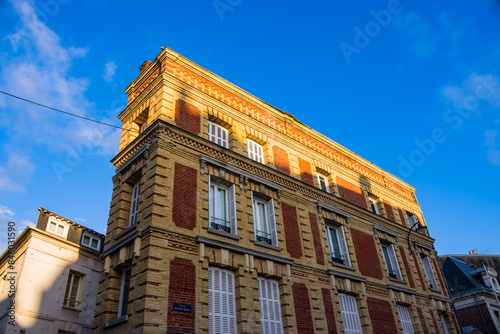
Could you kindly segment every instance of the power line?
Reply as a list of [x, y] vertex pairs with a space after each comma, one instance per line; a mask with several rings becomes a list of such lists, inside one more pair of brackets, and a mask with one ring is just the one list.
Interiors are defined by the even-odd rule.
[[[123, 130], [126, 130], [122, 127], [116, 126], [111, 124], [102, 122], [89, 118], [85, 117], [72, 113], [55, 108], [36, 102], [15, 95], [2, 91], [0, 91], [3, 94], [23, 101], [49, 109], [65, 114], [71, 116], [79, 118], [85, 120], [97, 123], [103, 125]], [[133, 131], [138, 133], [140, 132], [132, 129], [129, 129], [125, 131]]]

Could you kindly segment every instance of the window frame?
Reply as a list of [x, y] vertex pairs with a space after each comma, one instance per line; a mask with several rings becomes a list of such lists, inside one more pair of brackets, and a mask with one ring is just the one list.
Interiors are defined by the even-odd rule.
[[[209, 228], [225, 233], [230, 234], [237, 235], [237, 225], [236, 202], [236, 196], [235, 185], [228, 186], [216, 181], [218, 180], [213, 180], [210, 174], [209, 179]], [[212, 211], [217, 210], [217, 197], [219, 196], [214, 196], [217, 188], [225, 191], [225, 205], [226, 211], [225, 215], [228, 220], [224, 220], [215, 216], [217, 214]], [[220, 224], [216, 222], [216, 220], [223, 221], [229, 224], [226, 225]], [[212, 187], [214, 188], [212, 193]]]
[[372, 212], [378, 215], [380, 215], [380, 211], [378, 205], [378, 200], [374, 198], [370, 197], [368, 197], [368, 198]]
[[411, 227], [418, 223], [419, 223], [418, 219], [416, 215], [408, 211], [404, 210], [404, 213], [409, 224], [409, 227]]
[[[209, 308], [208, 316], [209, 328], [209, 334], [221, 333], [220, 329], [227, 325], [228, 331], [224, 331], [222, 332], [237, 333], [236, 297], [235, 273], [229, 270], [214, 266], [209, 266], [208, 271], [208, 278]], [[217, 304], [212, 304], [214, 299], [215, 298], [219, 300], [219, 310], [213, 310]], [[217, 328], [216, 317], [221, 318], [221, 324]], [[222, 306], [222, 299], [229, 303], [226, 307]], [[222, 291], [224, 286], [223, 278], [227, 279], [225, 283], [226, 291]], [[219, 286], [215, 287], [217, 278]], [[229, 310], [228, 314], [221, 312]], [[217, 292], [220, 296], [215, 296]], [[219, 275], [216, 279], [215, 275]], [[222, 297], [227, 296], [227, 299]], [[231, 289], [232, 287], [232, 291], [228, 291]]]
[[410, 315], [409, 308], [403, 305], [397, 304], [397, 307], [398, 313], [403, 330], [403, 334], [414, 334], [414, 330], [413, 325], [411, 321], [411, 317]]
[[[81, 299], [80, 297], [84, 279], [85, 275], [72, 270], [70, 270], [68, 276], [68, 280], [66, 281], [66, 285], [63, 302], [63, 306], [69, 308], [78, 309], [81, 303]], [[75, 277], [78, 277], [78, 284], [76, 288], [76, 292], [75, 296], [73, 300], [71, 298], [72, 291], [74, 287], [74, 283]], [[74, 303], [71, 306], [70, 303]]]
[[[423, 253], [420, 253], [421, 264], [422, 264], [427, 280], [427, 282], [431, 290], [438, 291], [440, 291], [439, 288], [432, 264], [432, 263], [429, 256]], [[434, 283], [435, 287], [434, 287], [432, 283]]]
[[444, 312], [438, 312], [439, 317], [440, 321], [444, 334], [449, 334], [449, 332], [445, 317], [444, 318], [445, 314]]
[[128, 315], [129, 294], [130, 292], [131, 269], [131, 268], [132, 267], [126, 267], [128, 268], [124, 268], [121, 272], [122, 276], [121, 278], [120, 293], [118, 309], [118, 318], [123, 317]]
[[253, 140], [249, 138], [247, 138], [247, 145], [248, 157], [253, 160], [262, 164], [264, 164], [264, 154], [263, 145], [260, 144]]
[[136, 182], [135, 182], [132, 188], [129, 216], [129, 222], [128, 226], [132, 226], [137, 224], [138, 215], [139, 211], [140, 192], [141, 185], [141, 181], [140, 179]]
[[[229, 136], [228, 129], [222, 126], [221, 125], [211, 121], [208, 121], [208, 140], [216, 144], [225, 148], [228, 148], [229, 138]], [[222, 134], [223, 134], [222, 138], [217, 134], [219, 131], [221, 135]], [[215, 134], [211, 132], [215, 129]]]
[[[331, 220], [324, 219], [325, 221], [325, 228], [326, 232], [330, 256], [332, 264], [338, 264], [342, 265], [351, 266], [348, 247], [346, 238], [344, 228], [342, 224], [336, 224]], [[335, 256], [335, 246], [333, 243], [331, 232], [335, 233], [338, 244], [339, 257]]]
[[[277, 334], [283, 334], [283, 324], [281, 310], [281, 301], [278, 280], [268, 278], [260, 276], [258, 276], [259, 295], [260, 305], [260, 312], [261, 330], [262, 334], [272, 333]], [[268, 318], [272, 318], [274, 314], [274, 319], [265, 319]], [[263, 294], [265, 289], [267, 293]], [[273, 294], [270, 299], [270, 294]], [[274, 310], [269, 310], [274, 307]]]
[[[356, 297], [352, 295], [343, 293], [338, 293], [339, 303], [342, 318], [344, 327], [344, 332], [351, 334], [363, 334], [362, 329]], [[353, 326], [349, 328], [346, 326]]]
[[[318, 172], [317, 174], [317, 178], [319, 187], [319, 189], [324, 191], [328, 193], [330, 193], [329, 183], [328, 178], [327, 176], [323, 174]], [[323, 189], [321, 180], [322, 181], [323, 181], [325, 188], [326, 189]]]
[[[97, 238], [86, 232], [85, 232], [83, 233], [82, 234], [81, 245], [88, 247], [97, 251], [100, 251], [100, 247], [101, 239], [99, 238]], [[87, 246], [84, 242], [86, 236], [87, 237], [89, 238], [89, 243]], [[97, 246], [95, 247], [92, 246], [92, 240], [96, 240], [97, 242]]]
[[[388, 242], [380, 241], [382, 252], [386, 266], [387, 271], [390, 278], [393, 279], [402, 280], [402, 275], [397, 256], [395, 248], [393, 244]], [[395, 277], [391, 276], [391, 272], [390, 268], [392, 268], [394, 272]], [[383, 251], [386, 249], [387, 253]]]
[[[254, 231], [255, 241], [261, 244], [273, 246], [278, 246], [277, 233], [275, 214], [274, 203], [273, 199], [266, 200], [259, 196], [255, 195], [253, 190], [251, 194]], [[262, 227], [262, 223], [260, 220], [260, 216], [257, 211], [258, 203], [262, 204], [264, 207], [264, 211], [265, 223], [268, 232], [263, 231]], [[268, 237], [262, 235], [264, 232]]]
[[[69, 228], [68, 224], [67, 224], [56, 219], [50, 218], [49, 218], [46, 229], [47, 232], [54, 234], [60, 237], [65, 238], [67, 237], [68, 230]], [[57, 230], [59, 226], [63, 227], [63, 231], [62, 234], [57, 233]], [[50, 229], [51, 223], [54, 223], [56, 226], [54, 231], [51, 231]]]

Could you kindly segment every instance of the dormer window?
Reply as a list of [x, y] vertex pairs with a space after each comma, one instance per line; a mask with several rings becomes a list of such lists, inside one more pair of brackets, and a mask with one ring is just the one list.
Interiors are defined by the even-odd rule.
[[67, 229], [69, 227], [65, 224], [61, 222], [54, 220], [50, 219], [47, 226], [47, 231], [57, 235], [61, 237], [65, 238], [67, 234]]
[[94, 237], [87, 233], [84, 233], [82, 239], [81, 244], [88, 247], [93, 249], [99, 251], [100, 241], [100, 239]]

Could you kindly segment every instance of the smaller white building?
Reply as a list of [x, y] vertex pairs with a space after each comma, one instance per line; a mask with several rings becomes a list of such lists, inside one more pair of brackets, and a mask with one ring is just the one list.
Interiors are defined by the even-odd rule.
[[[76, 334], [91, 333], [97, 292], [99, 275], [102, 270], [101, 254], [104, 239], [103, 235], [38, 206], [39, 215], [36, 227], [27, 227], [0, 257], [0, 333], [17, 333]], [[12, 301], [16, 307], [12, 311]], [[15, 290], [15, 297], [11, 294]]]

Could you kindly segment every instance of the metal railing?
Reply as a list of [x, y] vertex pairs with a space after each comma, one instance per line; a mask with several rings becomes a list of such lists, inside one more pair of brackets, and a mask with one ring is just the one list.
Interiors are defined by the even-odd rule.
[[259, 242], [266, 243], [270, 245], [272, 245], [272, 241], [271, 234], [266, 232], [257, 230], [256, 233], [256, 240]]
[[225, 231], [223, 232], [231, 233], [231, 225], [230, 221], [228, 221], [218, 218], [214, 217], [210, 217], [210, 227], [220, 231]]

